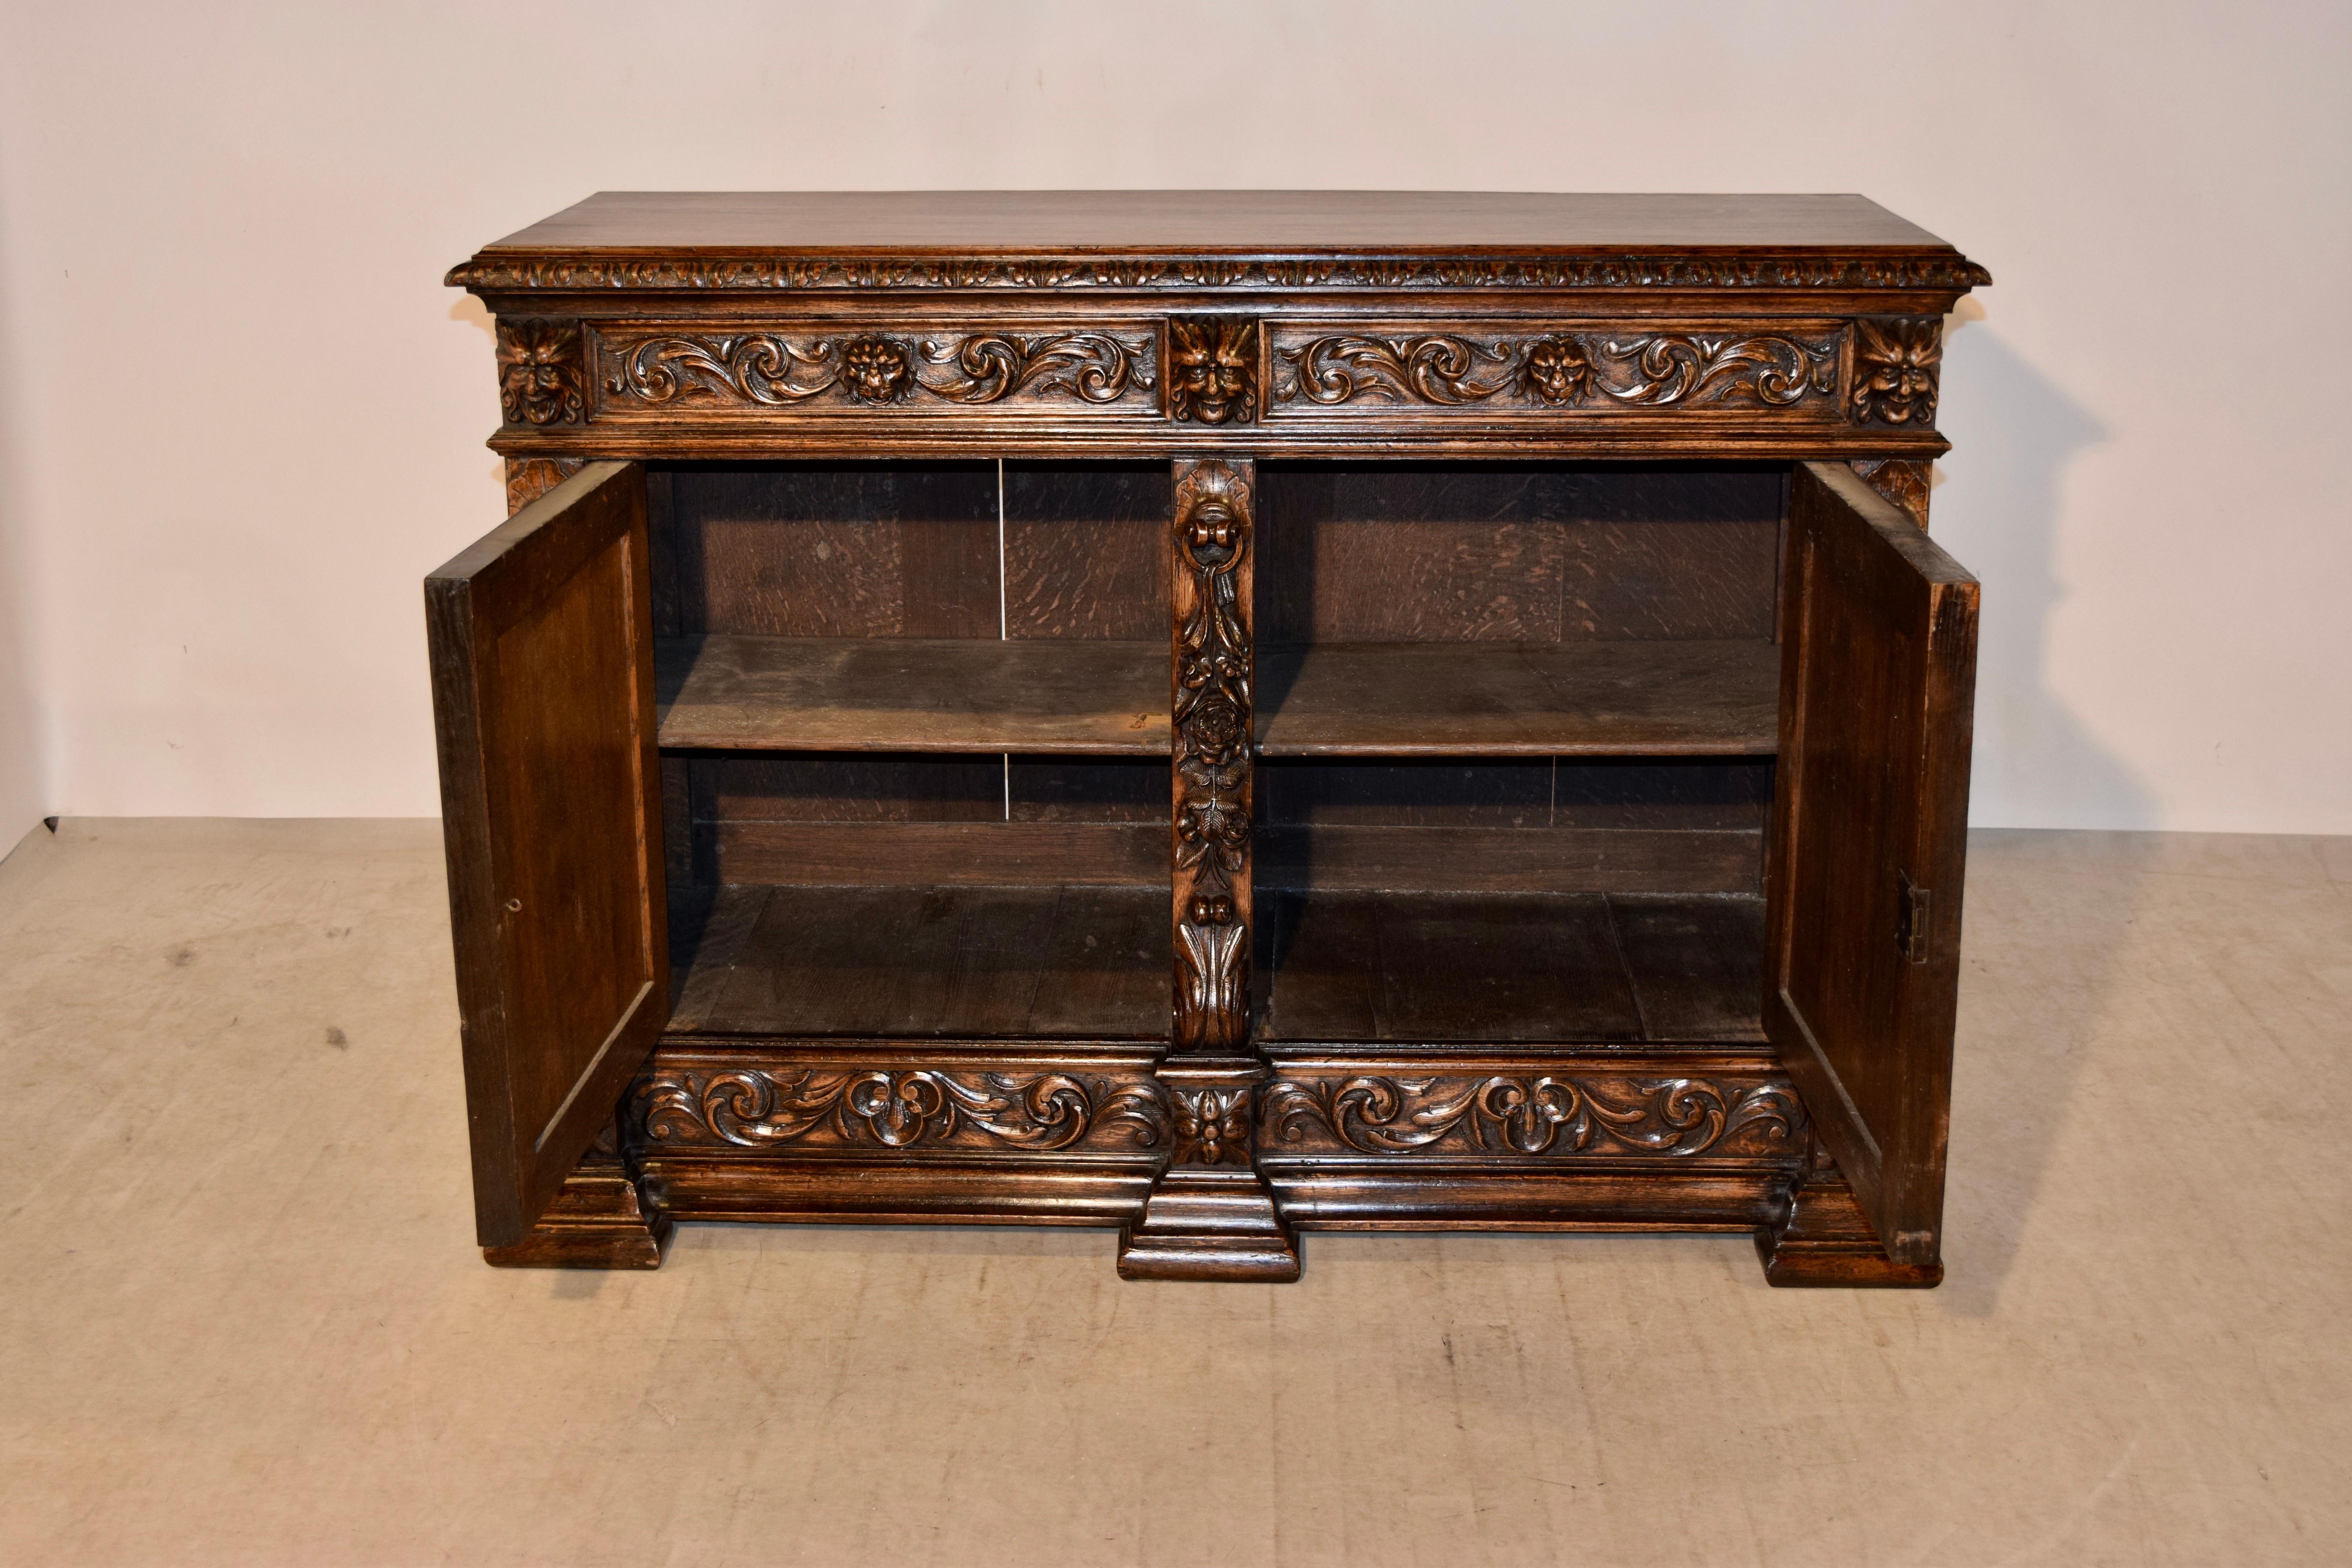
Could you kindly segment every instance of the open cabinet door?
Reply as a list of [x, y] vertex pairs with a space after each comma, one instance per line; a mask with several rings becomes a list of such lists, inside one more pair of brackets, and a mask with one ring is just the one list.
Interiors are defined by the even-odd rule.
[[594, 463], [528, 506], [425, 580], [425, 592], [479, 1243], [488, 1247], [521, 1242], [604, 1125], [667, 1019], [668, 979], [644, 476], [637, 464]]
[[1826, 1144], [1893, 1263], [1929, 1267], [1938, 1262], [1958, 957], [1979, 592], [1977, 581], [1843, 464], [1801, 464], [1792, 475], [1782, 621], [1780, 751], [1769, 876], [1766, 1027]]

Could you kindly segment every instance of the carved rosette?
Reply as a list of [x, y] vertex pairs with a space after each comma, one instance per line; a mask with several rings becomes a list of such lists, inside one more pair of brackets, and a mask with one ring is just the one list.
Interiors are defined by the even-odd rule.
[[1855, 321], [1854, 365], [1850, 403], [1854, 422], [1867, 424], [1932, 426], [1937, 408], [1943, 322], [1937, 317], [1912, 318], [1858, 318]]
[[723, 1071], [667, 1070], [640, 1078], [632, 1098], [633, 1116], [648, 1149], [709, 1147], [761, 1150], [779, 1147], [908, 1150], [925, 1146], [1046, 1153], [1087, 1143], [1150, 1152], [1171, 1146], [1173, 1121], [1164, 1090], [1147, 1077], [1127, 1079], [1073, 1074], [961, 1073], [939, 1069], [782, 1070], [745, 1068]]
[[1788, 1157], [1802, 1150], [1807, 1123], [1801, 1104], [1785, 1081], [1723, 1082], [1688, 1077], [1494, 1076], [1459, 1078], [1360, 1076], [1279, 1079], [1268, 1085], [1262, 1099], [1262, 1125], [1270, 1141], [1299, 1153], [1339, 1148], [1379, 1155], [1425, 1152], [1517, 1156]]
[[1250, 1164], [1254, 1096], [1252, 1085], [1227, 1088], [1206, 1087], [1194, 1091], [1180, 1087], [1171, 1090], [1175, 1140], [1173, 1163], [1179, 1165]]
[[1174, 1040], [1179, 1052], [1238, 1052], [1246, 1047], [1250, 963], [1253, 710], [1253, 647], [1250, 623], [1255, 473], [1247, 461], [1180, 461], [1175, 467], [1171, 711], [1173, 784], [1173, 909], [1176, 968]]
[[1247, 424], [1256, 419], [1259, 405], [1259, 323], [1243, 316], [1171, 317], [1168, 323], [1167, 413], [1171, 420], [1208, 425]]
[[576, 321], [499, 317], [496, 324], [502, 416], [509, 425], [540, 425], [581, 423], [586, 418], [587, 387], [581, 324]]
[[1276, 342], [1276, 403], [1306, 408], [1335, 406], [1362, 400], [1446, 406], [1478, 405], [1529, 410], [1792, 409], [1834, 418], [1842, 332], [1826, 327], [1801, 333], [1653, 332], [1627, 333], [1559, 331], [1515, 336], [1325, 334]]
[[1153, 344], [1149, 335], [1076, 331], [1029, 334], [992, 331], [913, 338], [875, 332], [793, 335], [761, 331], [619, 335], [601, 340], [602, 386], [609, 404], [622, 407], [661, 407], [686, 401], [709, 401], [777, 409], [823, 402], [876, 408], [923, 400], [987, 405], [1023, 395], [1033, 400], [1067, 397], [1087, 405], [1111, 405], [1154, 389]]

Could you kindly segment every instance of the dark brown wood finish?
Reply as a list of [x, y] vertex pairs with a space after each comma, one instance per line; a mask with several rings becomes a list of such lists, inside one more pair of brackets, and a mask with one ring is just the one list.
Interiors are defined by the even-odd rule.
[[597, 463], [561, 484], [425, 580], [449, 882], [471, 1123], [478, 1231], [484, 1247], [518, 1246], [562, 1187], [667, 1021], [668, 982], [643, 472], [633, 464]]
[[1978, 600], [1978, 583], [1849, 468], [1805, 464], [1794, 473], [1781, 694], [1781, 777], [1773, 816], [1766, 1025], [1816, 1117], [1820, 1135], [1895, 1264], [1916, 1270], [1937, 1265], [1957, 990]]
[[1934, 237], [1855, 196], [1586, 196], [1411, 193], [606, 194], [486, 248], [450, 275], [492, 310], [511, 523], [435, 584], [436, 686], [482, 1238], [498, 1264], [652, 1268], [674, 1218], [1117, 1226], [1127, 1278], [1294, 1279], [1299, 1228], [1751, 1229], [1773, 1284], [1933, 1284], [1948, 1092], [1974, 586], [1924, 541], [1946, 312], [1985, 272]]

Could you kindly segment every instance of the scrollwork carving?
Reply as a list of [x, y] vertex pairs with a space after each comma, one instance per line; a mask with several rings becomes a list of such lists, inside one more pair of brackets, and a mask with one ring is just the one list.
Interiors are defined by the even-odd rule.
[[1640, 409], [1742, 405], [1778, 408], [1835, 395], [1839, 343], [1834, 331], [1810, 338], [1773, 334], [1656, 333], [1628, 337], [1556, 331], [1483, 340], [1446, 332], [1394, 337], [1331, 333], [1277, 347], [1276, 401], [1328, 406], [1365, 398], [1447, 406], [1495, 402], [1552, 408], [1617, 405]]
[[1938, 317], [1861, 319], [1855, 320], [1855, 363], [1851, 400], [1853, 416], [1858, 424], [1932, 425], [1937, 402], [1942, 323]]
[[795, 337], [772, 332], [655, 335], [606, 342], [604, 392], [629, 403], [661, 405], [696, 395], [774, 407], [803, 404], [832, 395], [856, 405], [879, 407], [903, 404], [917, 395], [968, 405], [992, 404], [1021, 395], [1072, 396], [1087, 405], [1107, 405], [1155, 386], [1150, 339], [1124, 340], [1113, 333], [1088, 331], [1033, 334], [989, 332], [911, 339], [879, 333]]
[[635, 1097], [638, 1119], [651, 1145], [724, 1145], [754, 1150], [791, 1144], [877, 1145], [892, 1150], [961, 1142], [1013, 1151], [1049, 1152], [1070, 1148], [1089, 1136], [1147, 1150], [1169, 1143], [1173, 1124], [1161, 1090], [1149, 1080], [1084, 1079], [1072, 1074], [958, 1074], [938, 1069], [835, 1071], [809, 1068], [785, 1072], [749, 1068], [708, 1073], [677, 1072], [641, 1079]]
[[1179, 465], [1174, 510], [1176, 590], [1173, 596], [1172, 763], [1174, 773], [1173, 868], [1176, 956], [1175, 1040], [1181, 1051], [1237, 1049], [1246, 1042], [1248, 1008], [1253, 700], [1253, 648], [1248, 616], [1254, 500], [1248, 466], [1213, 460]]
[[1798, 1151], [1806, 1124], [1801, 1104], [1785, 1083], [1723, 1084], [1690, 1077], [1603, 1079], [1546, 1075], [1465, 1078], [1397, 1078], [1366, 1075], [1342, 1079], [1280, 1079], [1267, 1086], [1262, 1100], [1262, 1124], [1274, 1141], [1297, 1146], [1318, 1132], [1361, 1153], [1406, 1153], [1450, 1146], [1457, 1152], [1528, 1156], [1584, 1154], [1770, 1154]]
[[586, 386], [581, 324], [575, 321], [499, 318], [496, 325], [502, 416], [508, 424], [542, 425], [583, 422], [586, 411]]

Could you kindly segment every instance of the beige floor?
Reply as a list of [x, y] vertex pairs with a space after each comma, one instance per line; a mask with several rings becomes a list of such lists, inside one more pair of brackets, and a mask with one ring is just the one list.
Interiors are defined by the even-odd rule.
[[1274, 1288], [1122, 1285], [1105, 1233], [691, 1226], [652, 1276], [491, 1271], [468, 1247], [465, 1137], [436, 830], [429, 823], [72, 822], [29, 837], [0, 869], [0, 1563], [2231, 1563], [2352, 1562], [2352, 840], [1984, 834], [1974, 842], [1945, 1288], [1930, 1294], [1769, 1291], [1744, 1238], [1309, 1237], [1304, 1282]]

